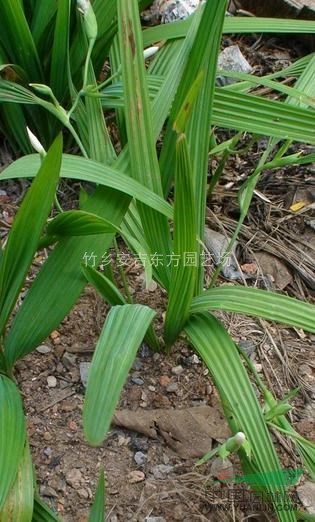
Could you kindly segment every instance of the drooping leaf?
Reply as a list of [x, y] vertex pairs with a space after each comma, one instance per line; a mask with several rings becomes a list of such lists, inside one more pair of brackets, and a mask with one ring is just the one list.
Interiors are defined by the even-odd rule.
[[192, 314], [203, 312], [209, 310], [221, 310], [255, 316], [301, 328], [311, 332], [315, 332], [315, 307], [308, 303], [284, 295], [248, 287], [223, 285], [204, 292], [193, 299], [191, 310]]
[[4, 375], [0, 375], [0, 438], [1, 442], [0, 447], [0, 512], [4, 508], [9, 492], [15, 481], [24, 451], [26, 432], [25, 420], [23, 410], [21, 398], [18, 390], [14, 382]]
[[57, 185], [61, 163], [62, 147], [62, 140], [60, 135], [55, 141], [44, 160], [32, 185], [24, 199], [15, 219], [2, 257], [0, 269], [0, 331], [3, 331], [21, 288], [36, 251], [41, 233], [51, 208]]
[[94, 353], [89, 373], [83, 413], [84, 433], [89, 443], [94, 446], [99, 445], [105, 438], [110, 426], [111, 420], [123, 386], [135, 357], [140, 344], [155, 314], [150, 308], [140, 305], [125, 305], [112, 308], [108, 315]]

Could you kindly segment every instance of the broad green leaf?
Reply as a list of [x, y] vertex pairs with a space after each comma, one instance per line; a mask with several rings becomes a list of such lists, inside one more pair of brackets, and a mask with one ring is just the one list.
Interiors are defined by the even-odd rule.
[[[193, 317], [185, 327], [186, 332], [197, 352], [206, 364], [219, 392], [227, 419], [234, 434], [240, 431], [244, 433], [252, 450], [252, 457], [250, 462], [242, 448], [239, 452], [245, 473], [250, 469], [257, 473], [261, 473], [262, 489], [266, 492], [281, 495], [282, 502], [286, 500], [289, 506], [291, 501], [286, 496], [286, 491], [280, 469], [280, 464], [274, 448], [256, 395], [246, 372], [235, 344], [219, 321], [210, 314], [204, 314]], [[279, 508], [279, 503], [274, 502], [274, 507], [280, 522], [295, 522], [293, 509], [286, 511]], [[274, 480], [270, 483], [267, 477], [269, 472], [273, 473]]]
[[[305, 20], [290, 20], [273, 18], [253, 17], [248, 18], [244, 17], [226, 17], [224, 23], [223, 34], [238, 33], [242, 34], [258, 32], [259, 33], [282, 33], [286, 34], [291, 33], [315, 33], [314, 22]], [[143, 37], [145, 47], [149, 46], [158, 41], [185, 37], [189, 29], [195, 15], [194, 15], [183, 21], [178, 21], [157, 26], [144, 30]]]
[[[120, 51], [122, 63], [122, 76], [125, 94], [125, 114], [131, 166], [131, 175], [145, 186], [161, 196], [163, 194], [155, 143], [155, 139], [152, 118], [152, 111], [149, 99], [143, 54], [143, 47], [137, 0], [131, 0], [127, 3], [123, 0], [118, 0], [118, 20]], [[162, 216], [144, 207], [139, 204], [139, 213], [147, 241], [151, 250], [151, 254], [159, 254], [162, 259], [161, 265], [156, 268], [165, 287], [169, 285], [169, 269], [165, 258], [170, 252], [171, 239], [167, 220]]]
[[69, 40], [70, 18], [70, 14], [71, 0], [59, 0], [57, 4], [57, 13], [54, 31], [54, 38], [52, 50], [50, 74], [50, 80], [49, 85], [60, 103], [68, 92], [67, 74], [68, 64], [68, 50]]
[[89, 372], [86, 394], [83, 412], [84, 433], [86, 438], [91, 445], [96, 446], [102, 443], [106, 436], [122, 389], [139, 347], [154, 316], [155, 312], [147, 307], [140, 305], [125, 305], [112, 308], [108, 315], [96, 347]]
[[196, 221], [196, 217], [195, 198], [193, 186], [193, 178], [188, 147], [185, 134], [181, 134], [178, 139], [176, 147], [175, 199], [174, 208], [174, 254], [172, 262], [169, 296], [165, 324], [165, 337], [167, 345], [170, 346], [174, 341], [183, 328], [190, 315], [190, 308], [194, 292], [195, 284], [198, 268]]
[[192, 314], [203, 312], [209, 310], [222, 310], [259, 317], [297, 327], [310, 332], [315, 332], [315, 309], [314, 305], [280, 294], [248, 287], [222, 285], [204, 292], [193, 299], [191, 310]]
[[[66, 178], [76, 179], [102, 185], [133, 197], [168, 217], [172, 219], [173, 215], [171, 206], [161, 197], [120, 171], [92, 160], [87, 160], [79, 156], [63, 154], [61, 167], [60, 176]], [[1, 172], [0, 176], [0, 180], [8, 179], [33, 177], [40, 164], [40, 159], [38, 155], [29, 155], [17, 160]]]
[[115, 226], [106, 220], [94, 214], [79, 210], [69, 211], [61, 213], [48, 224], [47, 229], [47, 234], [51, 236], [81, 236], [119, 232], [119, 228]]
[[[234, 86], [223, 88], [216, 88], [214, 97], [212, 117], [213, 125], [225, 128], [261, 135], [315, 144], [315, 131], [312, 123], [313, 119], [312, 111], [299, 107], [289, 107], [283, 102], [272, 100], [254, 95], [235, 91]], [[115, 108], [124, 106], [124, 101], [122, 95], [122, 85], [118, 83], [106, 89], [102, 95], [104, 106]], [[148, 79], [149, 86], [153, 99], [164, 84], [162, 77], [156, 78], [152, 77]]]
[[104, 471], [102, 471], [100, 475], [98, 483], [94, 501], [89, 517], [89, 522], [104, 522], [105, 518], [105, 482]]
[[3, 509], [0, 513], [0, 520], [7, 522], [32, 522], [34, 498], [33, 468], [29, 445], [26, 441], [23, 455], [19, 465], [18, 472], [12, 487], [8, 495]]
[[3, 375], [0, 375], [0, 438], [1, 442], [0, 447], [0, 512], [4, 507], [10, 490], [13, 485], [16, 478], [23, 454], [24, 450], [26, 435], [26, 427], [21, 398], [18, 390], [13, 381]]
[[62, 140], [60, 135], [54, 143], [46, 156], [32, 185], [26, 195], [13, 223], [1, 261], [0, 272], [0, 332], [4, 329], [22, 286], [38, 246], [39, 239], [51, 208], [57, 185], [61, 163], [62, 147]]
[[34, 499], [34, 508], [32, 522], [62, 522], [62, 519], [45, 504], [43, 500], [39, 498], [40, 497], [36, 495]]

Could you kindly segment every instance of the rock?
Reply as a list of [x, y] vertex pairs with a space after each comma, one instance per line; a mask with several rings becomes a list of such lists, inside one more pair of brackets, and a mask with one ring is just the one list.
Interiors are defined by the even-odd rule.
[[80, 365], [80, 375], [81, 381], [84, 387], [88, 386], [87, 385], [89, 369], [90, 369], [91, 363], [87, 362], [81, 362]]
[[51, 352], [51, 347], [46, 345], [41, 345], [36, 348], [36, 350], [37, 352], [42, 354], [46, 354]]
[[55, 376], [48, 376], [47, 379], [47, 384], [49, 388], [55, 388], [57, 385], [57, 380]]
[[180, 375], [182, 374], [184, 370], [182, 366], [180, 365], [177, 366], [172, 368], [172, 370], [171, 370], [174, 375]]
[[293, 280], [292, 275], [284, 263], [279, 259], [275, 256], [266, 252], [262, 251], [254, 252], [254, 257], [257, 264], [263, 276], [271, 276], [274, 282], [275, 286], [281, 290], [285, 289]]
[[315, 483], [313, 482], [308, 481], [303, 484], [304, 485], [298, 486], [296, 490], [300, 500], [308, 512], [308, 513], [315, 514]]
[[174, 382], [171, 382], [166, 388], [166, 392], [169, 393], [176, 393], [178, 389], [178, 384]]
[[140, 378], [136, 377], [132, 377], [131, 379], [132, 383], [138, 385], [138, 386], [142, 386], [144, 383], [144, 381]]
[[193, 355], [187, 358], [186, 361], [187, 364], [194, 365], [200, 364], [201, 362], [199, 358], [196, 354], [193, 354]]
[[258, 363], [254, 363], [254, 366], [257, 372], [260, 373], [262, 372], [262, 364]]
[[193, 13], [200, 4], [200, 0], [155, 0], [153, 4], [145, 17], [146, 20], [151, 20], [152, 22], [156, 22], [160, 21], [163, 23], [168, 23], [177, 20], [181, 20], [185, 19]]
[[147, 451], [148, 449], [148, 439], [144, 437], [136, 437], [132, 440], [131, 444], [133, 448], [139, 452]]
[[165, 521], [167, 520], [162, 517], [161, 517], [150, 516], [145, 518], [145, 522], [167, 522]]
[[220, 479], [230, 478], [234, 477], [234, 475], [233, 464], [227, 459], [223, 460], [220, 458], [215, 458], [211, 464], [210, 473], [213, 477]]
[[[221, 261], [230, 242], [230, 238], [226, 237], [222, 234], [210, 228], [205, 228], [205, 236], [204, 240], [206, 248], [205, 259], [204, 258], [205, 265], [209, 264], [208, 256], [210, 255], [211, 259], [214, 261], [215, 265], [219, 265]], [[237, 256], [236, 256], [238, 244], [236, 241], [233, 246], [231, 254], [226, 259], [222, 267], [221, 271], [224, 277], [231, 280], [239, 279], [243, 279], [244, 277], [238, 269], [237, 264]]]
[[[244, 56], [240, 50], [238, 45], [233, 45], [225, 48], [219, 55], [218, 60], [218, 64], [217, 69], [220, 70], [235, 72], [251, 73], [253, 69]], [[217, 79], [217, 84], [221, 86], [232, 84], [236, 82], [236, 79], [225, 76], [218, 76]]]
[[145, 480], [145, 475], [142, 471], [136, 470], [135, 470], [128, 473], [127, 478], [129, 483], [134, 484], [132, 483], [137, 483], [141, 482]]
[[139, 451], [137, 451], [134, 456], [134, 459], [137, 465], [139, 466], [143, 466], [145, 464], [147, 457], [143, 452]]
[[158, 479], [163, 479], [167, 475], [174, 469], [173, 466], [169, 465], [161, 464], [159, 465], [157, 465], [152, 468], [152, 472], [155, 478]]
[[168, 376], [164, 375], [162, 375], [161, 377], [160, 375], [159, 381], [160, 385], [164, 387], [166, 387], [171, 381], [171, 380]]
[[77, 360], [75, 355], [66, 351], [63, 355], [62, 358], [62, 362], [64, 366], [67, 370], [71, 370], [76, 364]]
[[89, 493], [86, 489], [82, 488], [79, 488], [77, 492], [79, 497], [83, 499], [88, 500], [89, 498]]
[[79, 489], [82, 484], [82, 480], [83, 480], [82, 474], [79, 469], [75, 468], [72, 469], [66, 473], [66, 481], [68, 485], [75, 489]]
[[152, 352], [150, 348], [144, 343], [141, 346], [140, 350], [140, 354], [142, 358], [148, 358], [152, 356]]
[[58, 493], [52, 487], [43, 485], [44, 486], [40, 486], [40, 492], [41, 496], [49, 497], [53, 498], [57, 498], [58, 497]]

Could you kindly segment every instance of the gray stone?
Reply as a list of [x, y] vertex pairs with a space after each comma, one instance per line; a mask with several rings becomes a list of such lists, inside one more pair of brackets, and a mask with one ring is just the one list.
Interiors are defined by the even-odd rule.
[[138, 385], [138, 386], [142, 386], [144, 383], [144, 381], [140, 378], [136, 377], [132, 377], [131, 379], [132, 383]]
[[173, 393], [177, 392], [178, 388], [178, 384], [174, 382], [171, 382], [166, 388], [166, 392], [169, 393]]
[[62, 357], [62, 362], [65, 367], [67, 370], [71, 370], [76, 364], [76, 362], [77, 360], [75, 355], [71, 353], [65, 352]]
[[88, 386], [87, 385], [89, 369], [90, 369], [91, 363], [87, 362], [81, 362], [80, 365], [80, 375], [81, 381], [84, 387]]
[[162, 517], [161, 517], [150, 516], [145, 518], [145, 522], [167, 522], [165, 521], [167, 520]]
[[[226, 71], [247, 73], [248, 74], [252, 72], [252, 68], [251, 66], [243, 55], [238, 46], [239, 45], [234, 45], [227, 47], [219, 54], [218, 63], [217, 69]], [[239, 80], [225, 76], [219, 76], [217, 79], [217, 84], [222, 86], [234, 83]]]
[[47, 379], [47, 384], [49, 388], [55, 388], [57, 385], [57, 380], [55, 376], [48, 376]]
[[79, 489], [82, 484], [82, 480], [83, 480], [82, 474], [79, 469], [75, 468], [69, 470], [66, 475], [66, 483], [75, 489]]
[[36, 348], [36, 351], [41, 354], [46, 354], [51, 352], [51, 347], [46, 345], [41, 345]]
[[309, 482], [306, 482], [302, 485], [297, 487], [297, 493], [299, 497], [299, 498], [303, 505], [310, 514], [315, 514], [315, 483], [313, 482], [307, 481]]
[[139, 466], [143, 466], [145, 464], [147, 457], [143, 452], [139, 451], [137, 451], [134, 456], [134, 459], [137, 465]]
[[180, 375], [182, 374], [184, 370], [182, 366], [180, 365], [177, 366], [172, 368], [171, 370], [174, 375]]

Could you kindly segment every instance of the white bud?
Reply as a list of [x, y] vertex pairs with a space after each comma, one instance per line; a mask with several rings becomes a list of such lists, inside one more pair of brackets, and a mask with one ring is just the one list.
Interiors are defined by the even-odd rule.
[[42, 145], [38, 139], [32, 132], [28, 127], [26, 127], [29, 139], [31, 144], [35, 151], [39, 153], [40, 155], [45, 156], [46, 154], [46, 152]]
[[159, 47], [157, 46], [153, 46], [148, 48], [143, 51], [143, 55], [145, 60], [153, 56], [159, 51]]
[[235, 442], [240, 446], [245, 442], [246, 438], [244, 433], [242, 432], [238, 432], [234, 437]]
[[77, 5], [79, 10], [84, 14], [86, 14], [90, 6], [90, 1], [88, 0], [77, 0]]

